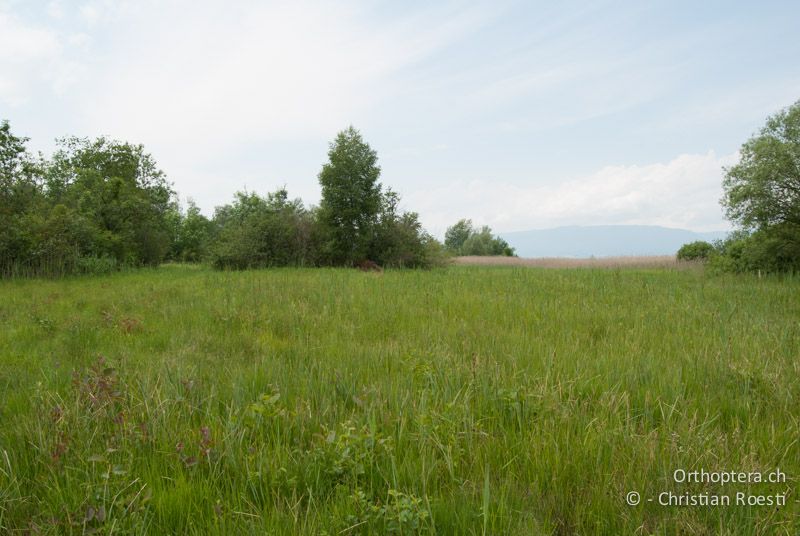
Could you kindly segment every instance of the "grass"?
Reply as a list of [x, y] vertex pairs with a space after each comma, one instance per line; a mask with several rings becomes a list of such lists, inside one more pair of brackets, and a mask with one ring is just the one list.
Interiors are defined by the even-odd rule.
[[[285, 269], [224, 273], [186, 266], [170, 266], [159, 269], [56, 281], [5, 281], [0, 291], [0, 533], [205, 534], [797, 534], [800, 529], [797, 479], [800, 474], [800, 282], [795, 278], [707, 277], [698, 270], [548, 270], [514, 267], [454, 267], [430, 271], [390, 271], [380, 274], [328, 269]], [[657, 504], [658, 493], [788, 494], [786, 506], [670, 507]], [[777, 484], [675, 483], [674, 470], [785, 472], [787, 481]], [[640, 491], [643, 503], [629, 507], [624, 500], [628, 491]]]

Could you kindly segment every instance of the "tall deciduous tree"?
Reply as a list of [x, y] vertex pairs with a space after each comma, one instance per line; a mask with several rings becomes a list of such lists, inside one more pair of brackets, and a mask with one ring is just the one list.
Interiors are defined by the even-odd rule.
[[775, 225], [787, 224], [800, 227], [800, 100], [793, 105], [768, 118], [765, 126], [741, 147], [739, 163], [726, 170], [723, 186], [725, 192], [722, 202], [730, 219], [748, 229], [762, 229]]
[[750, 138], [741, 148], [739, 162], [733, 167], [726, 169], [723, 184], [724, 194], [722, 202], [728, 218], [740, 225], [744, 232], [728, 239], [721, 247], [722, 259], [726, 266], [738, 271], [756, 270], [779, 271], [800, 270], [800, 100], [789, 107], [768, 118], [765, 125], [758, 134]]
[[380, 168], [377, 164], [377, 154], [363, 139], [359, 132], [351, 126], [337, 135], [328, 152], [329, 161], [325, 164], [319, 175], [319, 181], [322, 187], [322, 194], [318, 217], [325, 236], [325, 253], [332, 264], [352, 264], [364, 259], [367, 254], [382, 203], [381, 186], [379, 182]]

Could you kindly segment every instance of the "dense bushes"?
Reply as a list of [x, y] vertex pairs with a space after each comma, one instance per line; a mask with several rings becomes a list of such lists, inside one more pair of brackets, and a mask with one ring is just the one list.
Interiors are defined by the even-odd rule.
[[709, 256], [709, 265], [714, 271], [733, 272], [739, 273], [746, 272], [763, 272], [767, 273], [786, 272], [792, 272], [800, 270], [800, 245], [797, 234], [794, 229], [776, 226], [771, 228], [760, 230], [750, 233], [746, 231], [738, 231], [731, 234], [726, 240], [716, 243], [714, 252]]
[[209, 259], [214, 267], [225, 269], [239, 269], [276, 266], [356, 265], [367, 260], [389, 267], [429, 267], [439, 262], [442, 256], [440, 244], [423, 230], [416, 213], [402, 213], [397, 210], [397, 197], [391, 190], [381, 194], [380, 211], [368, 226], [362, 226], [365, 236], [352, 239], [362, 242], [358, 247], [344, 253], [336, 250], [336, 231], [330, 229], [328, 222], [320, 217], [321, 208], [305, 209], [300, 199], [289, 200], [286, 189], [281, 189], [264, 197], [251, 193], [237, 193], [232, 204], [218, 207], [211, 223], [213, 239], [209, 248]]
[[57, 151], [50, 160], [32, 157], [25, 147], [27, 139], [12, 135], [8, 123], [4, 122], [0, 129], [0, 272], [5, 275], [26, 274], [57, 274], [107, 271], [119, 266], [157, 265], [165, 258], [172, 242], [168, 223], [170, 215], [177, 211], [172, 189], [150, 155], [140, 146], [100, 138], [94, 141], [76, 138], [59, 139]]
[[175, 261], [184, 262], [199, 262], [207, 259], [214, 232], [214, 227], [212, 222], [202, 214], [197, 206], [193, 201], [189, 200], [185, 213], [175, 211], [170, 218], [171, 234], [173, 238], [168, 258]]
[[322, 187], [322, 199], [319, 207], [306, 209], [300, 199], [290, 200], [285, 188], [262, 197], [252, 193], [237, 193], [232, 204], [218, 207], [212, 221], [210, 260], [215, 267], [237, 269], [273, 266], [354, 266], [369, 260], [382, 266], [403, 267], [429, 267], [440, 261], [441, 255], [439, 244], [423, 230], [416, 213], [399, 211], [399, 195], [377, 182], [380, 175], [376, 154], [355, 129], [351, 127], [339, 133], [330, 147], [329, 159], [318, 176]]
[[447, 229], [445, 237], [445, 248], [451, 254], [465, 256], [515, 256], [514, 249], [502, 238], [493, 236], [491, 230], [488, 226], [484, 226], [479, 229], [473, 227], [471, 220], [463, 219]]
[[696, 241], [684, 245], [677, 251], [677, 260], [696, 261], [705, 261], [714, 252], [714, 246], [706, 241]]
[[395, 192], [388, 190], [382, 195], [380, 212], [377, 219], [372, 228], [371, 238], [367, 248], [367, 257], [384, 266], [417, 268], [430, 266], [441, 263], [443, 259], [443, 251], [440, 243], [423, 230], [416, 212], [402, 212], [398, 211], [399, 197]]
[[264, 198], [252, 193], [237, 193], [233, 204], [217, 207], [212, 224], [215, 229], [215, 237], [210, 247], [210, 259], [214, 267], [240, 269], [258, 267], [314, 264], [313, 230], [313, 215], [304, 209], [301, 200], [289, 200], [287, 190], [281, 189]]
[[127, 266], [157, 265], [166, 260], [185, 262], [209, 261], [216, 268], [237, 269], [274, 266], [355, 265], [368, 260], [383, 266], [428, 267], [441, 260], [441, 245], [423, 230], [416, 213], [399, 211], [399, 196], [378, 183], [377, 155], [352, 127], [340, 133], [330, 147], [329, 159], [319, 176], [322, 187], [321, 207], [306, 209], [300, 199], [290, 200], [284, 188], [263, 197], [253, 193], [236, 193], [232, 203], [217, 208], [210, 221], [191, 200], [183, 212], [176, 201], [176, 195], [151, 156], [141, 146], [100, 138], [96, 140], [69, 138], [58, 141], [58, 151], [49, 159], [33, 157], [26, 149], [27, 139], [13, 136], [6, 121], [0, 125], [0, 275], [57, 275], [77, 273], [104, 273]]
[[731, 272], [735, 273], [754, 272], [774, 273], [800, 271], [800, 243], [797, 232], [792, 228], [779, 225], [751, 232], [743, 230], [734, 231], [726, 239], [717, 241], [713, 245], [706, 242], [695, 242], [682, 246], [677, 255], [678, 260], [697, 260], [705, 262], [713, 272]]

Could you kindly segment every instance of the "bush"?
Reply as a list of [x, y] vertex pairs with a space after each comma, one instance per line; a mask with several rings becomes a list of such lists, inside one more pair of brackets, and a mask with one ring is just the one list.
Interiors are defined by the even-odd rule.
[[114, 259], [113, 266], [158, 265], [164, 258], [170, 245], [167, 218], [174, 204], [174, 192], [151, 156], [140, 146], [100, 138], [94, 141], [76, 138], [59, 140], [59, 150], [49, 159], [31, 156], [25, 147], [27, 139], [13, 136], [6, 121], [0, 124], [0, 253], [0, 276], [27, 275], [55, 276], [110, 270], [109, 257]]
[[98, 275], [111, 273], [119, 269], [119, 264], [115, 258], [108, 256], [98, 256], [94, 257], [79, 257], [76, 264], [76, 272], [83, 274]]
[[395, 192], [388, 190], [382, 193], [381, 210], [370, 242], [367, 251], [367, 256], [381, 265], [389, 267], [424, 268], [442, 264], [444, 256], [441, 251], [441, 245], [434, 238], [424, 231], [416, 212], [399, 212], [397, 208], [399, 203], [399, 198]]
[[281, 189], [262, 198], [256, 194], [238, 192], [234, 204], [218, 207], [213, 221], [217, 228], [215, 240], [209, 249], [212, 265], [217, 268], [243, 269], [260, 267], [309, 265], [314, 263], [314, 250], [311, 246], [313, 235], [313, 216], [304, 209], [299, 199], [290, 201], [286, 189]]
[[445, 247], [450, 254], [465, 256], [515, 256], [515, 250], [503, 239], [493, 235], [490, 227], [486, 226], [476, 229], [472, 226], [471, 220], [463, 219], [447, 229], [445, 236]]
[[714, 271], [741, 273], [758, 271], [767, 273], [788, 272], [795, 272], [800, 271], [800, 235], [795, 227], [787, 225], [777, 225], [751, 233], [740, 231], [733, 233], [725, 240], [717, 243], [709, 264]]
[[208, 255], [208, 250], [213, 232], [213, 223], [201, 213], [199, 207], [190, 199], [185, 214], [177, 210], [172, 214], [173, 222], [172, 221], [173, 235], [171, 249], [169, 256], [171, 260], [182, 262], [202, 262]]
[[692, 261], [696, 260], [705, 261], [711, 256], [714, 251], [714, 246], [706, 241], [695, 241], [684, 245], [677, 251], [677, 259], [680, 260]]

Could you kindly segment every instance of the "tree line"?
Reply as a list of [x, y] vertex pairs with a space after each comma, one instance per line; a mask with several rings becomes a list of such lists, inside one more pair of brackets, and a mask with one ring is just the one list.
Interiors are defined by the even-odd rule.
[[442, 244], [423, 229], [417, 213], [401, 211], [399, 194], [381, 185], [377, 155], [353, 126], [339, 133], [330, 145], [328, 159], [318, 176], [322, 191], [320, 206], [306, 207], [300, 199], [291, 199], [285, 187], [265, 195], [237, 191], [232, 202], [216, 208], [212, 217], [208, 219], [193, 202], [181, 208], [174, 189], [144, 146], [100, 138], [94, 140], [73, 137], [57, 140], [57, 150], [50, 158], [29, 153], [26, 138], [14, 136], [7, 121], [0, 123], [0, 272], [3, 276], [102, 273], [133, 266], [156, 266], [165, 261], [207, 262], [219, 269], [240, 269], [276, 266], [352, 266], [367, 262], [387, 267], [425, 268], [441, 264], [448, 254], [513, 254], [513, 250], [486, 227], [475, 231], [468, 220], [459, 221], [447, 234], [460, 237]]

